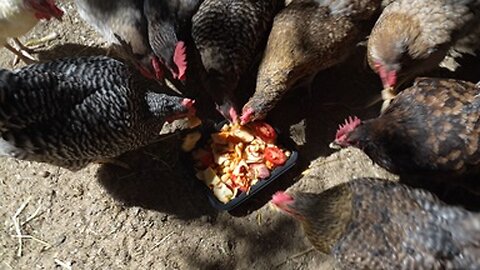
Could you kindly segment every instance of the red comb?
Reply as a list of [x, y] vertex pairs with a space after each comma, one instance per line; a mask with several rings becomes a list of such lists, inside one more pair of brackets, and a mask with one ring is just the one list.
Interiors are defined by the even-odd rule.
[[352, 117], [351, 116], [346, 119], [344, 124], [340, 124], [337, 131], [336, 136], [335, 135], [336, 140], [340, 139], [343, 136], [349, 133], [355, 129], [359, 124], [360, 126], [361, 120], [357, 117], [356, 116]]
[[272, 198], [271, 202], [276, 205], [278, 206], [290, 203], [294, 201], [294, 198], [288, 194], [282, 191], [277, 191], [272, 197]]
[[178, 74], [174, 75], [174, 77], [179, 79], [180, 80], [185, 80], [185, 75], [187, 67], [187, 61], [186, 56], [187, 58], [186, 51], [186, 46], [184, 42], [183, 41], [179, 41], [176, 45], [174, 53], [173, 60], [176, 65], [178, 70]]
[[238, 115], [236, 111], [233, 107], [230, 107], [229, 111], [229, 115], [232, 121], [232, 122], [236, 123], [238, 120]]

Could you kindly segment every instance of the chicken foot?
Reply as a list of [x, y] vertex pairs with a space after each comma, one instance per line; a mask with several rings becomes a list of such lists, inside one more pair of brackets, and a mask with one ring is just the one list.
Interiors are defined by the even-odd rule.
[[13, 66], [14, 64], [15, 66], [18, 61], [18, 59], [20, 59], [27, 64], [32, 64], [36, 62], [36, 60], [32, 55], [27, 52], [20, 49], [18, 49], [7, 43], [3, 46], [10, 51], [14, 54], [15, 54], [15, 58], [13, 62]]
[[31, 54], [35, 53], [37, 48], [44, 44], [57, 38], [59, 36], [54, 32], [42, 37], [37, 39], [33, 39], [26, 41], [24, 45], [18, 38], [13, 38], [13, 42], [16, 48], [8, 44], [5, 47], [14, 53], [16, 56], [13, 62], [13, 66], [17, 64], [19, 59], [27, 64], [31, 64], [39, 61], [34, 57]]

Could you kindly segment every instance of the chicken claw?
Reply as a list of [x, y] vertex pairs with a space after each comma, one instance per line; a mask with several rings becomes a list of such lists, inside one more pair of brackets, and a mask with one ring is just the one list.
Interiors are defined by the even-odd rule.
[[35, 50], [36, 48], [41, 46], [48, 42], [52, 41], [58, 38], [59, 35], [55, 32], [51, 32], [51, 33], [37, 39], [31, 39], [26, 41], [25, 44], [21, 44], [19, 40], [18, 39], [14, 39], [19, 45], [21, 48], [31, 52]]
[[14, 65], [16, 65], [18, 63], [18, 59], [20, 59], [27, 64], [32, 64], [38, 61], [31, 55], [31, 54], [24, 50], [16, 48], [7, 43], [3, 46], [10, 51], [14, 54], [15, 54], [15, 58], [12, 63]]
[[57, 38], [59, 34], [53, 32], [45, 36], [37, 39], [33, 39], [26, 41], [24, 45], [18, 38], [12, 38], [14, 44], [17, 48], [7, 44], [5, 47], [9, 50], [13, 52], [16, 56], [13, 62], [13, 66], [17, 64], [19, 59], [26, 63], [26, 64], [30, 64], [38, 62], [38, 60], [30, 54], [37, 52], [35, 50], [40, 47], [44, 44]]

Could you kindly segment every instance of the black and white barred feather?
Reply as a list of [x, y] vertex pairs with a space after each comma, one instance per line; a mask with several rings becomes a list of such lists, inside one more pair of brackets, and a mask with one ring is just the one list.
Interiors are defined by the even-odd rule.
[[128, 67], [116, 60], [102, 56], [53, 60], [47, 63], [36, 64], [12, 71], [0, 69], [0, 154], [26, 160], [45, 162], [75, 170], [80, 169], [90, 162], [115, 157], [123, 153], [148, 144], [156, 138], [167, 117], [187, 113], [189, 109], [182, 105], [183, 98], [156, 93], [140, 88], [133, 77]]
[[256, 56], [260, 54], [270, 31], [273, 19], [281, 7], [281, 1], [273, 0], [241, 0], [237, 1], [223, 0], [205, 0], [200, 6], [198, 12], [192, 17], [192, 36], [206, 72], [206, 89], [210, 92], [220, 111], [225, 115], [229, 108], [235, 107], [234, 92], [237, 88], [240, 78], [246, 73], [253, 63]]

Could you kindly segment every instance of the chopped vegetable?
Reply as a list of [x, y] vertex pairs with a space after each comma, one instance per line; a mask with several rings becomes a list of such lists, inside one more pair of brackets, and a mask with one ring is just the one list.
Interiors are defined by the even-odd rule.
[[232, 135], [237, 138], [244, 142], [251, 142], [256, 138], [246, 130], [242, 128], [240, 128], [238, 129], [233, 130]]
[[192, 151], [195, 147], [197, 143], [200, 139], [201, 137], [201, 133], [197, 131], [197, 132], [188, 133], [184, 140], [181, 147], [183, 151], [188, 152]]
[[208, 168], [202, 171], [200, 171], [197, 173], [197, 177], [205, 182], [207, 186], [212, 187], [221, 183], [221, 180], [220, 179], [212, 168], [208, 167]]
[[270, 176], [270, 172], [268, 168], [267, 168], [265, 164], [258, 163], [256, 164], [249, 165], [254, 174], [254, 178], [263, 179], [267, 178]]
[[268, 143], [270, 143], [275, 142], [277, 135], [274, 129], [268, 124], [264, 122], [255, 122], [251, 124], [255, 132], [255, 135], [259, 137], [264, 141]]
[[194, 151], [192, 155], [193, 157], [197, 162], [196, 164], [199, 165], [196, 167], [203, 168], [201, 169], [206, 168], [214, 164], [214, 160], [212, 152], [203, 149], [199, 149], [195, 151]]
[[207, 145], [192, 152], [192, 156], [198, 171], [197, 177], [205, 183], [212, 190], [214, 194], [221, 202], [226, 203], [235, 198], [239, 192], [249, 192], [252, 186], [261, 180], [270, 177], [271, 171], [276, 167], [283, 165], [287, 159], [287, 152], [276, 146], [275, 142], [277, 134], [271, 126], [263, 122], [255, 122], [245, 126], [241, 126], [237, 124], [227, 124], [222, 127], [221, 131], [211, 134], [211, 140]]
[[282, 165], [286, 162], [287, 158], [283, 151], [280, 149], [276, 147], [267, 147], [264, 152], [264, 156], [266, 160], [277, 166], [281, 166]]
[[201, 125], [202, 123], [201, 119], [195, 116], [192, 116], [188, 118], [188, 124], [189, 128], [194, 128]]
[[224, 183], [220, 183], [219, 185], [215, 185], [213, 188], [214, 195], [222, 202], [224, 203], [228, 203], [231, 200], [236, 196], [236, 192], [228, 188]]

